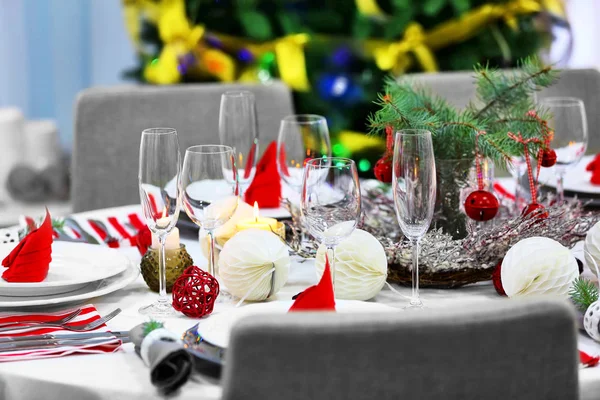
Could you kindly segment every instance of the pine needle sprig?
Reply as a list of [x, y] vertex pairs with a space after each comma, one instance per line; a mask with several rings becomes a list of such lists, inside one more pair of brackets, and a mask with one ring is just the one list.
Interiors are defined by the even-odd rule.
[[577, 307], [577, 308], [583, 312], [585, 312], [590, 305], [599, 299], [599, 290], [597, 286], [592, 281], [585, 279], [581, 278], [577, 278], [574, 282], [569, 292], [569, 295], [572, 301]]
[[[426, 129], [432, 131], [435, 159], [446, 160], [475, 159], [475, 139], [480, 131], [487, 134], [479, 136], [479, 154], [490, 159], [498, 166], [507, 168], [512, 157], [524, 155], [523, 145], [510, 138], [507, 132], [520, 133], [525, 139], [536, 138], [541, 140], [530, 143], [529, 150], [532, 155], [537, 155], [545, 134], [542, 121], [548, 119], [550, 113], [539, 108], [534, 101], [533, 93], [556, 82], [556, 73], [551, 67], [545, 66], [536, 58], [525, 58], [517, 71], [507, 72], [481, 65], [475, 66], [476, 94], [476, 102], [471, 102], [464, 110], [459, 110], [440, 97], [434, 95], [427, 89], [417, 85], [408, 78], [395, 79], [391, 78], [386, 79], [384, 89], [385, 95], [380, 95], [376, 102], [381, 108], [375, 113], [369, 116], [368, 123], [372, 134], [382, 134], [390, 125], [394, 130], [411, 129]], [[528, 111], [535, 111], [538, 118], [530, 116]]]

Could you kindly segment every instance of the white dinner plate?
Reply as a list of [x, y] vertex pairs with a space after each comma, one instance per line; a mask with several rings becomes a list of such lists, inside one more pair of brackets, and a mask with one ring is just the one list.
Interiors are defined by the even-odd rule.
[[[573, 166], [566, 171], [564, 178], [564, 190], [569, 192], [587, 194], [600, 194], [600, 185], [593, 185], [590, 181], [591, 177], [591, 173], [585, 170], [587, 166], [594, 158], [593, 154], [589, 156], [584, 156], [577, 165]], [[555, 167], [551, 168], [543, 168], [540, 170], [539, 183], [549, 187], [556, 188], [556, 182]]]
[[68, 293], [32, 297], [27, 299], [20, 297], [0, 296], [0, 309], [5, 310], [27, 307], [35, 307], [71, 303], [109, 294], [123, 288], [135, 280], [139, 274], [139, 269], [133, 262], [129, 261], [127, 268], [122, 273], [99, 281], [91, 282], [79, 289]]
[[[42, 282], [26, 283], [12, 283], [0, 278], [0, 296], [33, 297], [72, 292], [82, 288], [90, 283], [106, 279], [121, 273], [129, 267], [130, 263], [129, 259], [117, 250], [102, 246], [82, 243], [63, 242], [55, 241], [52, 245], [52, 259], [46, 279]], [[14, 243], [0, 244], [0, 259], [6, 257], [15, 247]]]
[[[264, 314], [286, 314], [294, 301], [289, 301], [275, 301], [263, 303], [257, 303], [248, 305], [235, 309], [226, 310], [213, 314], [206, 319], [198, 323], [197, 333], [206, 341], [222, 348], [227, 348], [232, 327], [240, 318], [251, 315]], [[380, 303], [367, 302], [352, 300], [336, 300], [336, 311], [343, 313], [360, 313], [383, 312], [397, 312], [400, 310]]]

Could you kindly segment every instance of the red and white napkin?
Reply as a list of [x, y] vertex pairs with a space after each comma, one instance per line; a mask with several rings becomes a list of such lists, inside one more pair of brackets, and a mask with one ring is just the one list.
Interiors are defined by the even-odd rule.
[[[121, 340], [115, 337], [108, 337], [104, 340], [86, 345], [54, 347], [55, 348], [32, 350], [18, 350], [0, 353], [0, 362], [26, 360], [67, 356], [73, 354], [87, 354], [114, 353], [119, 349], [122, 343]], [[59, 319], [72, 313], [76, 309], [72, 309], [53, 314], [19, 313], [21, 314], [0, 313], [0, 323], [29, 320], [46, 321]], [[33, 325], [30, 329], [11, 332], [3, 332], [0, 337], [13, 336], [27, 336], [45, 334], [73, 334], [74, 332], [57, 328], [37, 328]], [[66, 324], [72, 326], [84, 325], [94, 321], [101, 317], [96, 309], [93, 305], [86, 305], [82, 307], [82, 312], [75, 318]], [[106, 325], [102, 324], [99, 328], [96, 329], [92, 332], [111, 332]]]

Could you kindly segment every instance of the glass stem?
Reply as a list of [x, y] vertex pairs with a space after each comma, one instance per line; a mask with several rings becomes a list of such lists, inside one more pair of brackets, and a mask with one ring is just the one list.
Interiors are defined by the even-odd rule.
[[558, 204], [563, 204], [564, 202], [564, 172], [560, 171], [562, 172], [558, 172], [557, 177], [557, 187], [556, 185], [557, 198]]
[[333, 246], [327, 246], [327, 251], [326, 251], [329, 262], [331, 274], [332, 283], [334, 288], [334, 294], [335, 292], [335, 247]]
[[410, 302], [411, 306], [421, 306], [422, 303], [419, 297], [419, 271], [418, 266], [419, 244], [419, 240], [411, 239], [412, 245], [412, 296]]
[[208, 269], [208, 273], [214, 277], [217, 278], [217, 268], [215, 262], [215, 247], [214, 230], [210, 230], [206, 232], [209, 239], [209, 246]]
[[166, 288], [166, 260], [165, 247], [167, 235], [166, 232], [158, 235], [159, 247], [159, 294], [158, 302], [164, 304], [168, 303], [168, 300]]

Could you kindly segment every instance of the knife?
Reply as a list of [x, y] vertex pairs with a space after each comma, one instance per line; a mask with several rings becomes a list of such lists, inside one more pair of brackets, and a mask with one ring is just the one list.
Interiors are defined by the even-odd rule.
[[21, 342], [53, 339], [58, 340], [67, 339], [87, 339], [105, 337], [110, 337], [114, 336], [119, 337], [129, 337], [129, 331], [114, 331], [112, 332], [92, 332], [82, 333], [60, 334], [46, 334], [23, 336], [12, 336], [0, 337], [0, 349], [3, 345], [17, 342]]
[[[55, 348], [65, 346], [82, 346], [97, 345], [106, 343], [109, 338], [103, 337], [105, 338], [77, 339], [69, 340], [57, 339], [53, 339], [33, 341], [10, 343], [4, 343], [3, 346], [9, 345], [11, 347], [0, 347], [0, 354], [2, 353], [20, 351], [31, 351]], [[123, 338], [119, 338], [123, 344], [131, 342], [129, 337], [125, 337]]]
[[65, 218], [64, 221], [68, 226], [80, 233], [87, 243], [94, 244], [100, 244], [98, 240], [97, 240], [81, 227], [77, 221], [72, 218]]

